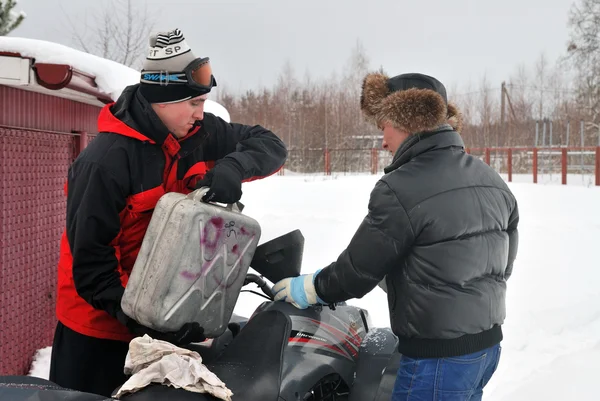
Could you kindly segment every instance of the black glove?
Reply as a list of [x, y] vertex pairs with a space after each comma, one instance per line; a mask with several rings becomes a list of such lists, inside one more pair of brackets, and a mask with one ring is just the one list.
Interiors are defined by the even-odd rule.
[[241, 187], [244, 176], [244, 171], [240, 164], [233, 159], [228, 158], [218, 161], [212, 169], [207, 172], [203, 178], [196, 183], [196, 189], [203, 187], [208, 187], [210, 188], [203, 198], [204, 202], [217, 202], [231, 204], [239, 201], [242, 195]]
[[197, 322], [187, 323], [182, 326], [177, 332], [163, 332], [157, 331], [142, 325], [128, 316], [120, 309], [117, 313], [117, 319], [128, 328], [131, 333], [136, 336], [141, 336], [148, 334], [151, 338], [168, 342], [177, 346], [186, 345], [193, 342], [202, 342], [207, 339], [204, 335], [204, 330]]

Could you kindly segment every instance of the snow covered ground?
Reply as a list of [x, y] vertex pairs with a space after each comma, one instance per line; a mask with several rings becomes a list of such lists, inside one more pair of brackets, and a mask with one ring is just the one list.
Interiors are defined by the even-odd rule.
[[[504, 327], [505, 339], [499, 369], [485, 391], [485, 400], [493, 401], [598, 399], [595, 383], [597, 368], [595, 362], [600, 355], [600, 257], [596, 246], [600, 246], [600, 187], [588, 186], [594, 177], [569, 176], [569, 186], [530, 184], [531, 176], [518, 176], [510, 186], [519, 201], [520, 211], [520, 247], [513, 275], [508, 284], [508, 316]], [[244, 184], [245, 213], [260, 221], [263, 229], [262, 243], [297, 228], [301, 229], [306, 240], [303, 267], [303, 273], [315, 271], [333, 261], [346, 246], [366, 212], [369, 194], [378, 177], [367, 175], [341, 176], [301, 176], [292, 174]], [[386, 295], [377, 288], [362, 299], [349, 302], [369, 308], [375, 326], [389, 326]], [[252, 294], [242, 293], [235, 312], [248, 316], [263, 300]], [[43, 349], [35, 362], [31, 374], [47, 378], [49, 349]], [[558, 182], [554, 179], [540, 177], [540, 182]]]

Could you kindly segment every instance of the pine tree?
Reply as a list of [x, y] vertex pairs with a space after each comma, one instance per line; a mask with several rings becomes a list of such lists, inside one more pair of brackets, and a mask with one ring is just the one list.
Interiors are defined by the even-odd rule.
[[26, 17], [25, 13], [23, 12], [18, 13], [11, 10], [16, 6], [17, 2], [16, 0], [0, 0], [0, 36], [4, 36], [6, 35], [18, 27]]

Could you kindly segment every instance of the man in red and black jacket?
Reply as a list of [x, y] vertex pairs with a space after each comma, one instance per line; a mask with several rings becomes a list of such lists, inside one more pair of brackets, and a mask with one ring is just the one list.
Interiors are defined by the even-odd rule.
[[123, 313], [120, 304], [129, 275], [133, 267], [157, 201], [167, 192], [188, 193], [202, 186], [211, 187], [204, 200], [233, 204], [241, 198], [241, 183], [270, 176], [281, 168], [287, 157], [285, 145], [276, 135], [262, 127], [228, 123], [217, 116], [204, 112], [204, 103], [212, 87], [216, 85], [208, 59], [195, 58], [179, 30], [155, 35], [150, 40], [150, 50], [142, 71], [140, 83], [126, 88], [115, 103], [105, 106], [99, 115], [97, 136], [72, 164], [68, 174], [66, 228], [61, 241], [58, 272], [57, 316], [59, 321], [53, 344], [50, 380], [64, 387], [109, 396], [115, 388], [125, 381], [123, 370], [129, 340], [144, 333], [180, 345], [204, 340], [203, 329], [196, 324], [186, 324], [178, 332], [158, 333], [142, 326]]

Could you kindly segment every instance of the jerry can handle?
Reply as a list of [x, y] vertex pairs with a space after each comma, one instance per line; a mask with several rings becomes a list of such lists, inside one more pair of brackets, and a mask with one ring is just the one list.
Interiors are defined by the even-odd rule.
[[[210, 188], [208, 187], [202, 187], [187, 195], [188, 198], [199, 202], [204, 202], [201, 198], [207, 193]], [[228, 204], [224, 207], [229, 210], [238, 212], [242, 212], [244, 205], [239, 201], [234, 204]], [[209, 203], [213, 205], [223, 207], [213, 202], [206, 202], [204, 203]]]

